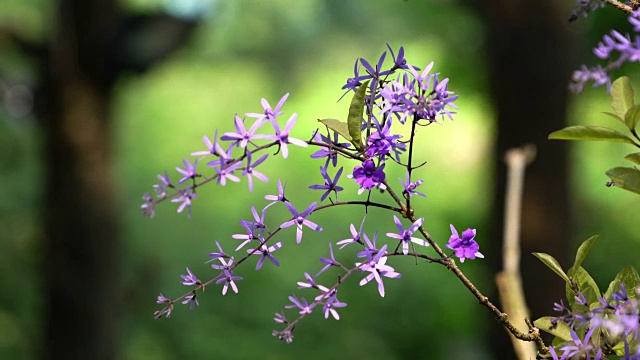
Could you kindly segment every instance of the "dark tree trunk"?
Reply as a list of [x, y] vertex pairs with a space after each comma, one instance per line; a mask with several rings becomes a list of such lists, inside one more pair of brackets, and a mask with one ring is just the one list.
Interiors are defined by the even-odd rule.
[[45, 225], [46, 243], [44, 256], [45, 264], [45, 327], [43, 350], [45, 359], [112, 359], [116, 357], [118, 304], [118, 275], [117, 268], [118, 240], [116, 202], [111, 157], [111, 132], [109, 128], [110, 97], [114, 76], [107, 71], [104, 60], [106, 45], [113, 34], [117, 19], [115, 0], [60, 0], [57, 6], [56, 27], [50, 39], [44, 98], [47, 102], [46, 113], [40, 114], [44, 122], [44, 159], [46, 165]]
[[[574, 59], [576, 53], [575, 42], [570, 33], [568, 19], [570, 11], [562, 1], [554, 0], [524, 1], [491, 0], [480, 2], [488, 31], [489, 74], [491, 94], [498, 117], [496, 155], [496, 195], [492, 220], [494, 239], [501, 239], [504, 214], [505, 183], [506, 173], [503, 160], [506, 149], [530, 143], [535, 144], [538, 150], [535, 162], [527, 169], [523, 199], [521, 242], [522, 246], [522, 270], [524, 286], [532, 319], [552, 313], [552, 303], [563, 297], [564, 284], [554, 273], [544, 267], [530, 252], [548, 252], [562, 261], [568, 257], [570, 233], [570, 213], [567, 177], [569, 163], [566, 143], [547, 139], [548, 134], [564, 126], [566, 121], [568, 96], [567, 86], [571, 71], [576, 65]], [[507, 349], [511, 348], [503, 329], [498, 329], [501, 335], [492, 337], [503, 343], [493, 349]], [[501, 244], [496, 241], [492, 254], [499, 254]], [[508, 354], [502, 353], [503, 358], [513, 358]]]

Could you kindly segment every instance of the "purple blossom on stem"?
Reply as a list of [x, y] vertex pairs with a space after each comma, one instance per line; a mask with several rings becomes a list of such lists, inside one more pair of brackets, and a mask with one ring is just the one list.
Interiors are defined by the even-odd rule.
[[251, 221], [241, 220], [241, 224], [243, 222], [247, 224], [253, 231], [258, 231], [261, 233], [265, 232], [266, 227], [265, 220], [264, 220], [266, 213], [266, 208], [262, 210], [261, 215], [258, 215], [257, 211], [253, 205], [251, 207], [251, 211], [255, 221]]
[[312, 276], [305, 272], [304, 275], [307, 281], [305, 282], [297, 282], [298, 288], [300, 289], [304, 289], [311, 288], [319, 290], [324, 293], [328, 293], [329, 289], [323, 285], [317, 284]]
[[251, 224], [241, 219], [240, 224], [244, 229], [246, 233], [240, 234], [232, 234], [232, 238], [240, 240], [245, 240], [234, 250], [238, 251], [244, 247], [247, 244], [256, 239], [262, 242], [261, 236], [256, 236], [254, 233], [254, 229]]
[[[224, 262], [224, 258], [231, 258], [230, 264], [234, 260], [228, 255], [224, 252], [218, 241], [216, 241], [216, 245], [218, 248], [219, 252], [213, 252], [208, 255], [211, 259], [206, 262], [207, 263], [213, 261], [217, 259], [222, 259], [221, 261], [226, 267], [226, 262]], [[219, 265], [213, 265], [211, 266], [215, 269], [219, 269], [217, 266]]]
[[177, 185], [180, 185], [186, 181], [190, 179], [194, 179], [196, 177], [200, 176], [197, 172], [196, 170], [197, 166], [197, 159], [194, 159], [194, 163], [192, 164], [190, 163], [188, 159], [182, 160], [185, 167], [184, 169], [177, 167], [176, 166], [176, 170], [184, 175], [184, 177], [180, 179]]
[[265, 195], [265, 199], [273, 202], [269, 204], [265, 207], [265, 209], [263, 210], [265, 210], [272, 205], [278, 202], [286, 202], [287, 200], [284, 193], [284, 189], [287, 185], [283, 186], [280, 179], [278, 179], [278, 184], [277, 182], [278, 190], [278, 195]]
[[320, 201], [323, 202], [332, 191], [336, 193], [336, 202], [337, 200], [338, 192], [343, 190], [343, 188], [337, 185], [337, 183], [342, 173], [343, 169], [342, 166], [336, 174], [333, 180], [331, 178], [327, 173], [327, 169], [324, 167], [320, 167], [320, 171], [325, 181], [325, 185], [313, 185], [309, 186], [310, 189], [317, 190], [326, 190], [324, 194], [321, 197]]
[[464, 262], [466, 258], [473, 260], [477, 257], [484, 258], [483, 254], [479, 253], [479, 246], [474, 239], [476, 233], [476, 229], [470, 229], [465, 230], [462, 234], [462, 238], [460, 238], [457, 231], [453, 225], [450, 225], [450, 227], [452, 234], [447, 245], [446, 246], [451, 249], [455, 251], [455, 256], [459, 258], [461, 262]]
[[421, 218], [415, 221], [409, 228], [405, 230], [402, 225], [401, 221], [394, 215], [394, 221], [398, 229], [399, 233], [387, 233], [386, 235], [389, 237], [401, 240], [403, 252], [404, 255], [407, 255], [409, 250], [409, 243], [412, 242], [419, 245], [424, 246], [430, 246], [425, 240], [410, 236], [423, 224], [424, 218]]
[[141, 206], [142, 211], [144, 216], [151, 218], [154, 217], [155, 213], [155, 203], [150, 193], [146, 192], [148, 193], [144, 193], [142, 197], [144, 202]]
[[332, 295], [328, 298], [324, 304], [323, 309], [324, 315], [327, 320], [330, 314], [331, 314], [335, 320], [339, 320], [339, 315], [337, 311], [337, 308], [347, 307], [347, 303], [341, 302], [337, 299], [337, 295], [334, 290]]
[[221, 138], [221, 140], [228, 141], [235, 141], [231, 144], [241, 147], [239, 148], [245, 148], [249, 142], [253, 139], [257, 137], [254, 133], [263, 123], [260, 119], [256, 120], [249, 130], [247, 131], [244, 125], [244, 120], [237, 115], [235, 115], [234, 122], [237, 132], [226, 132]]
[[318, 202], [314, 202], [307, 207], [301, 214], [296, 209], [290, 202], [286, 201], [285, 204], [293, 216], [291, 220], [287, 221], [280, 226], [280, 228], [286, 228], [294, 225], [295, 224], [297, 228], [297, 233], [296, 240], [298, 244], [301, 242], [303, 231], [303, 225], [315, 231], [321, 232], [322, 228], [318, 225], [311, 221], [306, 218], [312, 213], [316, 206]]
[[247, 249], [247, 253], [254, 255], [259, 255], [261, 256], [256, 265], [256, 270], [259, 270], [263, 266], [265, 259], [269, 259], [277, 268], [281, 265], [276, 258], [271, 254], [282, 247], [282, 242], [279, 242], [269, 247], [265, 244], [263, 244], [257, 249]]
[[182, 300], [182, 304], [190, 304], [190, 310], [194, 310], [193, 309], [195, 305], [199, 306], [199, 301], [198, 303], [197, 297], [195, 291], [192, 294], [186, 295], [183, 301]]
[[163, 294], [159, 294], [157, 297], [157, 304], [167, 303], [171, 303], [172, 301], [164, 296]]
[[398, 51], [398, 56], [396, 57], [391, 46], [387, 43], [386, 45], [390, 52], [394, 63], [392, 70], [401, 69], [408, 69], [408, 65], [406, 60], [404, 57], [404, 48], [401, 46]]
[[329, 243], [330, 251], [330, 259], [326, 258], [320, 258], [320, 262], [324, 263], [326, 265], [317, 273], [316, 273], [315, 277], [318, 277], [320, 274], [328, 269], [333, 266], [339, 267], [343, 266], [340, 263], [335, 260], [334, 254], [332, 249], [332, 245], [333, 244]]
[[216, 281], [216, 284], [224, 283], [222, 291], [223, 296], [224, 294], [225, 296], [227, 292], [229, 287], [236, 293], [238, 293], [238, 289], [236, 283], [235, 285], [235, 281], [239, 281], [243, 280], [243, 278], [239, 276], [234, 276], [232, 271], [227, 269], [223, 270], [223, 276]]
[[312, 313], [312, 309], [316, 306], [316, 303], [314, 302], [310, 304], [308, 302], [305, 298], [298, 299], [295, 295], [292, 295], [288, 297], [292, 304], [284, 306], [288, 309], [294, 308], [298, 308], [300, 310], [299, 313], [301, 315], [307, 315]]
[[261, 138], [269, 140], [273, 140], [278, 142], [282, 152], [283, 157], [286, 158], [288, 157], [288, 149], [287, 144], [292, 144], [297, 145], [303, 147], [308, 147], [308, 145], [305, 141], [298, 139], [289, 137], [290, 132], [295, 124], [298, 116], [295, 112], [290, 118], [285, 125], [284, 129], [280, 129], [277, 122], [272, 122], [276, 133], [275, 135], [256, 135], [256, 138]]
[[365, 153], [367, 156], [372, 157], [376, 156], [383, 160], [385, 155], [389, 154], [393, 148], [394, 144], [397, 143], [397, 139], [401, 138], [403, 135], [390, 135], [390, 130], [391, 124], [392, 122], [390, 117], [381, 129], [379, 124], [376, 118], [374, 118], [375, 124], [377, 131], [372, 132], [367, 141], [368, 147]]
[[214, 137], [214, 142], [212, 143], [210, 139], [205, 135], [204, 134], [202, 138], [204, 143], [207, 148], [207, 150], [194, 152], [191, 153], [192, 156], [199, 156], [216, 155], [217, 136], [218, 132], [216, 129]]
[[182, 284], [186, 286], [201, 285], [203, 284], [197, 278], [190, 270], [187, 266], [186, 271], [187, 269], [187, 275], [180, 275], [182, 279], [183, 279]]
[[290, 93], [286, 93], [279, 101], [276, 106], [276, 107], [272, 109], [269, 103], [266, 99], [262, 98], [261, 104], [265, 112], [261, 114], [255, 113], [248, 113], [244, 115], [251, 117], [256, 118], [260, 121], [264, 122], [265, 121], [269, 121], [275, 124], [277, 116], [282, 115], [281, 109], [288, 97]]
[[159, 184], [154, 184], [153, 187], [155, 190], [157, 196], [161, 199], [166, 197], [167, 195], [167, 190], [165, 189], [172, 187], [171, 181], [170, 181], [168, 173], [165, 171], [164, 175], [160, 174], [157, 175], [157, 178], [162, 182]]
[[354, 224], [350, 224], [350, 231], [353, 237], [342, 240], [341, 240], [336, 243], [337, 245], [341, 245], [340, 246], [339, 250], [350, 244], [355, 243], [361, 243], [360, 237], [362, 233], [362, 229], [366, 218], [366, 215], [362, 220], [359, 231], [356, 231]]
[[232, 173], [236, 170], [243, 164], [241, 162], [237, 161], [229, 165], [225, 161], [221, 161], [219, 165], [221, 166], [214, 168], [218, 175], [217, 183], [225, 187], [227, 179], [234, 182], [238, 182], [241, 180]]
[[408, 171], [406, 174], [406, 179], [404, 182], [400, 177], [399, 180], [403, 186], [404, 190], [404, 194], [405, 192], [409, 197], [415, 195], [426, 197], [426, 195], [420, 192], [416, 191], [416, 188], [420, 186], [420, 185], [425, 181], [421, 179], [416, 182], [411, 182], [410, 179], [410, 174]]
[[385, 163], [377, 167], [376, 167], [372, 159], [367, 159], [362, 164], [362, 166], [356, 166], [352, 174], [347, 177], [354, 179], [357, 184], [360, 185], [360, 189], [358, 190], [358, 194], [362, 194], [366, 190], [370, 190], [377, 185], [381, 189], [387, 189], [383, 182], [386, 176], [384, 172]]
[[264, 182], [268, 182], [269, 179], [263, 174], [255, 170], [257, 166], [264, 162], [268, 155], [266, 154], [261, 157], [256, 161], [252, 165], [252, 155], [250, 151], [247, 151], [247, 163], [243, 172], [242, 175], [247, 177], [250, 193], [253, 189], [253, 176]]
[[[572, 338], [574, 342], [574, 345], [566, 345], [560, 348], [563, 352], [563, 358], [585, 358], [591, 360], [591, 354], [595, 351], [595, 347], [589, 343], [589, 341], [596, 327], [591, 327], [585, 335], [584, 340], [580, 339], [573, 329], [570, 329], [570, 333]], [[593, 360], [600, 360], [602, 357], [602, 350], [599, 348]]]
[[367, 276], [360, 281], [359, 285], [362, 286], [375, 279], [378, 284], [378, 290], [381, 297], [384, 297], [385, 291], [382, 276], [392, 278], [398, 278], [402, 276], [401, 274], [396, 272], [392, 267], [386, 265], [387, 258], [386, 253], [387, 245], [384, 245], [379, 251], [377, 255], [365, 263], [356, 263], [356, 267], [361, 265], [361, 270], [370, 272]]
[[337, 166], [338, 156], [338, 151], [331, 147], [346, 148], [344, 149], [350, 148], [351, 144], [349, 143], [339, 143], [338, 133], [334, 131], [333, 134], [333, 141], [326, 136], [318, 132], [317, 131], [314, 135], [313, 141], [318, 143], [322, 142], [330, 146], [325, 147], [321, 147], [321, 149], [313, 153], [310, 157], [316, 159], [327, 158], [324, 167], [327, 168], [330, 162], [335, 168]]
[[370, 241], [366, 233], [362, 233], [362, 236], [364, 240], [365, 245], [364, 250], [357, 253], [357, 257], [362, 258], [366, 258], [369, 260], [368, 261], [374, 257], [375, 257], [378, 252], [377, 245], [377, 237], [378, 231], [374, 232], [373, 241]]
[[274, 320], [275, 322], [283, 324], [289, 323], [285, 316], [283, 311], [278, 313], [275, 313]]
[[191, 218], [191, 200], [197, 198], [198, 196], [189, 185], [186, 189], [182, 190], [178, 190], [180, 196], [171, 200], [171, 202], [181, 202], [180, 206], [178, 207], [177, 212], [180, 213], [184, 210], [185, 206], [188, 210], [188, 217]]

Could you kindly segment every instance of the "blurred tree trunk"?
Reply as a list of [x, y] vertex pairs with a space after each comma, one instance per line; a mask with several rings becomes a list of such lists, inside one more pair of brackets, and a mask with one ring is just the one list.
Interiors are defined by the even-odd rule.
[[109, 128], [109, 105], [114, 76], [105, 66], [105, 50], [117, 23], [116, 0], [59, 0], [56, 5], [55, 26], [50, 38], [44, 93], [46, 113], [40, 114], [44, 122], [44, 157], [46, 165], [45, 222], [46, 243], [44, 256], [45, 266], [45, 336], [43, 346], [43, 357], [53, 359], [113, 359], [117, 354], [117, 321], [119, 310], [117, 262], [118, 238], [114, 183], [111, 158], [111, 132]]
[[[548, 133], [565, 126], [569, 96], [567, 88], [571, 70], [577, 66], [574, 59], [576, 54], [575, 40], [569, 31], [568, 19], [570, 11], [564, 2], [556, 0], [491, 0], [476, 3], [481, 9], [488, 31], [489, 74], [491, 94], [498, 117], [496, 155], [496, 173], [495, 199], [492, 222], [494, 239], [501, 239], [504, 214], [506, 168], [503, 160], [506, 149], [530, 143], [536, 144], [538, 150], [535, 162], [527, 168], [523, 198], [522, 227], [521, 235], [522, 253], [521, 267], [528, 306], [533, 319], [543, 315], [551, 314], [553, 302], [564, 297], [564, 283], [530, 254], [535, 251], [551, 253], [562, 262], [568, 257], [570, 233], [570, 211], [567, 173], [569, 168], [567, 146], [565, 142], [547, 140]], [[494, 344], [493, 349], [510, 349], [511, 345], [503, 329], [496, 328], [500, 336], [491, 336], [501, 344]], [[495, 242], [491, 253], [498, 255], [501, 250], [501, 242]], [[498, 271], [501, 261], [496, 261], [494, 270]], [[514, 358], [504, 353], [498, 354], [504, 358]]]

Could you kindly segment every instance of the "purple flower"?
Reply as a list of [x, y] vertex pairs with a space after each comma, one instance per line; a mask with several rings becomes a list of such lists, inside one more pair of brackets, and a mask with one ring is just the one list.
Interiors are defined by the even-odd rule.
[[180, 275], [182, 279], [183, 279], [182, 284], [186, 286], [201, 285], [203, 284], [197, 278], [190, 270], [188, 267], [186, 269], [188, 274], [186, 275]]
[[194, 291], [193, 293], [185, 296], [185, 300], [181, 302], [183, 303], [181, 304], [190, 304], [190, 309], [193, 310], [195, 304], [199, 306], [199, 303], [197, 299], [196, 294]]
[[350, 224], [350, 229], [352, 236], [353, 237], [345, 239], [337, 242], [337, 245], [341, 245], [340, 248], [341, 249], [348, 245], [352, 243], [363, 243], [360, 239], [361, 233], [362, 235], [362, 230], [366, 217], [366, 215], [362, 220], [359, 231], [356, 231], [354, 224]]
[[308, 144], [304, 141], [297, 139], [289, 137], [289, 133], [295, 124], [297, 119], [297, 115], [298, 114], [294, 113], [287, 122], [283, 130], [281, 130], [276, 122], [272, 122], [276, 133], [275, 135], [256, 135], [256, 138], [261, 138], [269, 140], [274, 140], [278, 142], [282, 150], [282, 154], [284, 158], [288, 158], [288, 151], [287, 144], [291, 143], [303, 147], [308, 147]]
[[227, 132], [219, 139], [226, 141], [234, 140], [233, 145], [239, 146], [241, 148], [245, 148], [249, 142], [253, 139], [257, 137], [254, 133], [263, 123], [260, 119], [256, 120], [249, 130], [247, 131], [244, 125], [244, 120], [237, 115], [235, 115], [234, 121], [237, 132], [235, 133], [231, 132]]
[[154, 312], [154, 317], [155, 319], [159, 319], [163, 316], [169, 318], [172, 312], [174, 307], [173, 304], [168, 305], [168, 306], [161, 310]]
[[368, 261], [374, 257], [375, 257], [378, 252], [377, 246], [376, 241], [377, 243], [377, 235], [378, 231], [374, 232], [373, 241], [370, 241], [366, 233], [362, 233], [362, 236], [364, 240], [365, 245], [364, 250], [357, 253], [357, 257], [362, 258], [368, 258], [367, 262]]
[[210, 139], [205, 135], [202, 138], [207, 148], [207, 150], [203, 151], [192, 152], [191, 155], [194, 156], [199, 156], [216, 155], [217, 135], [217, 129], [214, 136], [214, 142], [212, 143]]
[[330, 313], [336, 321], [340, 319], [339, 315], [336, 309], [337, 308], [347, 307], [347, 303], [341, 302], [337, 299], [337, 295], [334, 290], [332, 295], [328, 298], [324, 304], [323, 309], [324, 314], [326, 319], [328, 319]]
[[331, 192], [335, 192], [336, 196], [336, 202], [337, 200], [337, 193], [343, 190], [343, 188], [336, 185], [342, 173], [343, 169], [342, 166], [338, 171], [333, 181], [327, 173], [327, 169], [323, 167], [320, 167], [320, 171], [325, 181], [325, 185], [313, 185], [309, 186], [310, 189], [319, 190], [326, 190], [324, 194], [321, 197], [320, 201], [324, 201]]
[[184, 177], [180, 179], [177, 185], [180, 185], [186, 181], [190, 179], [194, 179], [196, 177], [200, 176], [196, 171], [197, 163], [197, 159], [195, 159], [193, 165], [187, 160], [189, 159], [186, 159], [182, 161], [185, 166], [185, 169], [179, 168], [181, 167], [176, 167], [176, 170], [184, 175]]
[[243, 280], [243, 278], [239, 276], [234, 276], [232, 271], [226, 269], [222, 271], [224, 276], [217, 280], [215, 284], [219, 284], [224, 282], [224, 285], [222, 291], [222, 295], [226, 295], [227, 291], [230, 286], [234, 292], [238, 294], [238, 289], [236, 283], [235, 285], [235, 281], [239, 281]]
[[251, 207], [251, 211], [255, 221], [251, 221], [241, 220], [241, 224], [243, 222], [247, 224], [253, 231], [258, 231], [261, 233], [265, 232], [266, 227], [265, 220], [264, 220], [266, 213], [265, 209], [263, 209], [260, 216], [258, 215], [257, 211], [253, 205]]
[[455, 251], [455, 256], [459, 258], [461, 262], [464, 262], [466, 258], [473, 260], [477, 257], [484, 258], [483, 254], [479, 253], [479, 246], [474, 239], [476, 233], [476, 229], [470, 229], [465, 230], [462, 234], [462, 238], [460, 238], [457, 231], [451, 223], [450, 227], [452, 234], [447, 245], [446, 246], [451, 249]]
[[240, 240], [245, 240], [234, 250], [238, 251], [244, 247], [245, 245], [249, 243], [255, 239], [258, 239], [262, 243], [262, 238], [259, 234], [258, 236], [254, 235], [254, 229], [251, 224], [243, 220], [240, 221], [241, 226], [245, 229], [245, 234], [232, 234], [232, 238]]
[[402, 244], [403, 254], [408, 255], [409, 245], [410, 242], [423, 246], [429, 246], [429, 244], [424, 240], [410, 236], [423, 224], [424, 218], [421, 218], [415, 221], [409, 228], [405, 230], [402, 225], [401, 221], [394, 215], [394, 221], [398, 229], [399, 233], [387, 233], [386, 235], [393, 238], [401, 240]]
[[281, 182], [279, 178], [277, 183], [278, 189], [278, 195], [265, 195], [264, 199], [272, 201], [273, 202], [269, 204], [265, 207], [264, 211], [265, 210], [272, 205], [278, 202], [286, 202], [287, 200], [284, 194], [284, 188], [286, 185], [283, 187]]
[[165, 295], [161, 294], [157, 296], [157, 304], [168, 303], [172, 303], [172, 301], [164, 296]]
[[[572, 338], [574, 342], [574, 345], [566, 345], [560, 348], [563, 352], [563, 358], [586, 358], [587, 360], [591, 360], [591, 354], [595, 351], [595, 347], [589, 343], [590, 338], [594, 331], [596, 327], [591, 327], [585, 336], [584, 340], [580, 339], [573, 329], [570, 329], [570, 333]], [[602, 356], [602, 350], [598, 349], [597, 353], [595, 355], [594, 360], [600, 360]]]
[[218, 175], [217, 183], [225, 187], [227, 179], [234, 182], [238, 182], [241, 180], [237, 176], [233, 175], [233, 171], [237, 170], [242, 164], [241, 162], [237, 161], [230, 165], [223, 161], [219, 165], [219, 167], [215, 168]]
[[276, 122], [276, 117], [282, 114], [281, 109], [288, 97], [290, 93], [286, 93], [279, 101], [273, 110], [270, 105], [266, 99], [262, 98], [261, 103], [264, 110], [264, 114], [253, 113], [249, 113], [244, 115], [251, 117], [256, 118], [260, 121], [264, 122], [265, 120], [274, 123]]
[[316, 306], [316, 302], [309, 304], [308, 302], [305, 298], [301, 298], [300, 300], [294, 295], [290, 296], [289, 295], [289, 300], [293, 303], [290, 305], [286, 305], [285, 308], [289, 309], [293, 308], [297, 308], [300, 309], [299, 314], [302, 315], [307, 315], [312, 313], [312, 309]]
[[329, 268], [333, 266], [341, 267], [342, 265], [335, 260], [334, 254], [333, 252], [331, 243], [329, 243], [330, 249], [330, 259], [324, 258], [320, 258], [320, 261], [326, 265], [317, 273], [316, 273], [315, 277], [319, 276], [322, 272], [326, 271]]
[[265, 259], [269, 259], [277, 268], [280, 265], [278, 260], [271, 254], [282, 247], [282, 242], [279, 242], [269, 247], [265, 244], [263, 244], [257, 249], [247, 249], [247, 253], [254, 255], [259, 255], [261, 256], [256, 266], [256, 270], [259, 270], [263, 266]]
[[141, 206], [142, 211], [144, 216], [151, 218], [154, 217], [155, 213], [155, 203], [149, 192], [143, 194], [142, 198], [143, 198], [144, 202]]
[[327, 157], [324, 167], [327, 168], [330, 162], [335, 167], [337, 166], [338, 154], [337, 150], [334, 148], [350, 148], [351, 144], [349, 143], [339, 143], [338, 136], [338, 132], [333, 132], [333, 141], [326, 136], [318, 132], [317, 131], [314, 135], [313, 141], [319, 143], [321, 142], [329, 145], [325, 147], [324, 146], [309, 157], [316, 159]]
[[360, 189], [358, 190], [358, 194], [362, 194], [366, 190], [370, 190], [377, 185], [381, 189], [386, 189], [386, 187], [383, 183], [385, 176], [384, 170], [385, 164], [376, 167], [372, 159], [368, 159], [363, 162], [362, 166], [357, 166], [355, 167], [352, 175], [348, 175], [348, 177], [354, 179], [357, 184], [360, 185]]
[[275, 313], [274, 321], [278, 323], [284, 324], [288, 323], [288, 322], [284, 314], [284, 312], [279, 312], [281, 313]]
[[295, 224], [297, 227], [297, 233], [296, 240], [298, 244], [301, 242], [303, 230], [303, 225], [315, 231], [321, 232], [322, 228], [318, 225], [305, 218], [312, 213], [316, 206], [318, 202], [315, 202], [310, 205], [300, 214], [296, 209], [290, 202], [286, 201], [285, 204], [293, 216], [292, 219], [280, 225], [280, 228], [286, 228], [291, 226]]
[[583, 64], [580, 69], [573, 72], [571, 78], [571, 82], [569, 88], [572, 92], [577, 93], [582, 92], [586, 83], [589, 81], [594, 81], [594, 88], [602, 85], [606, 85], [607, 89], [609, 90], [611, 86], [611, 80], [609, 76], [605, 70], [599, 65], [592, 68], [588, 68]]
[[249, 187], [251, 193], [253, 189], [253, 175], [259, 179], [264, 182], [268, 182], [268, 178], [262, 173], [255, 170], [255, 168], [263, 162], [264, 162], [268, 155], [266, 154], [261, 157], [255, 162], [252, 165], [251, 160], [252, 160], [250, 151], [247, 151], [247, 164], [242, 174], [243, 176], [247, 176]]
[[406, 181], [403, 181], [400, 177], [399, 179], [404, 188], [404, 192], [402, 193], [406, 193], [409, 197], [413, 195], [417, 195], [419, 196], [426, 197], [426, 195], [420, 192], [417, 192], [415, 189], [421, 185], [424, 181], [421, 179], [416, 182], [411, 182], [410, 179], [410, 174], [408, 171], [406, 174]]
[[365, 263], [356, 263], [356, 267], [361, 265], [361, 270], [370, 272], [367, 276], [360, 281], [359, 285], [362, 286], [375, 279], [378, 284], [378, 290], [381, 297], [384, 297], [385, 293], [382, 277], [397, 278], [401, 277], [401, 274], [396, 272], [392, 267], [386, 265], [387, 258], [386, 253], [387, 245], [385, 245], [379, 250], [378, 254], [369, 261]]
[[329, 289], [323, 285], [317, 284], [312, 276], [305, 272], [304, 275], [307, 281], [305, 282], [297, 282], [298, 288], [300, 289], [313, 288], [319, 290], [324, 293], [328, 293]]
[[178, 197], [171, 200], [171, 202], [181, 202], [180, 206], [178, 207], [177, 212], [179, 213], [183, 211], [185, 207], [188, 209], [188, 217], [191, 218], [191, 200], [197, 198], [197, 195], [190, 186], [183, 190], [177, 190], [182, 195]]
[[169, 178], [169, 176], [166, 170], [164, 175], [160, 174], [157, 175], [157, 178], [162, 182], [159, 184], [154, 184], [153, 187], [155, 189], [156, 195], [160, 198], [165, 198], [167, 195], [167, 190], [165, 189], [173, 187]]
[[378, 119], [374, 118], [375, 124], [377, 131], [372, 132], [367, 141], [368, 147], [365, 153], [367, 156], [372, 157], [376, 156], [381, 158], [390, 153], [398, 139], [402, 137], [401, 135], [391, 135], [390, 132], [391, 122], [392, 124], [391, 117], [387, 120], [384, 126], [380, 129], [380, 124], [376, 123]]
[[387, 47], [389, 50], [391, 54], [394, 64], [392, 68], [392, 70], [401, 69], [408, 69], [407, 61], [404, 57], [404, 49], [401, 45], [398, 52], [398, 56], [396, 57], [391, 47], [387, 42]]
[[[233, 262], [233, 258], [232, 258], [224, 252], [218, 241], [216, 241], [216, 244], [219, 250], [219, 252], [213, 252], [208, 255], [211, 259], [204, 263], [207, 263], [213, 261], [217, 259], [221, 259], [222, 264], [226, 266], [228, 264], [223, 260], [226, 258], [231, 258], [230, 264], [231, 263]], [[212, 265], [212, 268], [217, 269], [222, 269], [217, 265]]]

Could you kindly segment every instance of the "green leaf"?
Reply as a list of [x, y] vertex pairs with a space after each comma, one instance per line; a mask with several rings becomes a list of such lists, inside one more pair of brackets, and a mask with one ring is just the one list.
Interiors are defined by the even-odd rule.
[[558, 322], [556, 328], [555, 326], [552, 330], [552, 326], [551, 317], [542, 317], [534, 321], [534, 325], [539, 329], [549, 333], [564, 341], [568, 341], [572, 340], [570, 332], [570, 327], [566, 323], [562, 322]]
[[629, 109], [626, 113], [624, 119], [625, 119], [625, 123], [629, 129], [630, 130], [634, 130], [636, 127], [640, 119], [640, 105], [635, 105]]
[[629, 298], [636, 297], [636, 293], [632, 290], [640, 286], [640, 277], [638, 273], [635, 268], [631, 266], [627, 266], [621, 270], [610, 284], [604, 295], [604, 299], [610, 299], [613, 293], [620, 290], [620, 283], [623, 283], [626, 287]]
[[609, 128], [596, 126], [584, 126], [581, 125], [577, 126], [571, 126], [551, 133], [548, 137], [549, 139], [568, 140], [602, 141], [623, 142], [635, 145], [632, 139], [617, 131]]
[[626, 156], [625, 155], [625, 159], [630, 161], [637, 165], [640, 165], [640, 152], [636, 153], [630, 154]]
[[[586, 270], [581, 266], [571, 270], [574, 274], [572, 277], [573, 282], [577, 285], [578, 289], [585, 297], [587, 301], [587, 304], [597, 303], [601, 293], [597, 285], [594, 280]], [[570, 306], [573, 311], [580, 311], [584, 310], [583, 306], [577, 303], [574, 296], [577, 295], [571, 288], [569, 284], [566, 284], [566, 290], [567, 300]]]
[[621, 118], [624, 118], [626, 113], [630, 108], [634, 106], [634, 92], [629, 77], [624, 76], [617, 79], [612, 83], [611, 90], [611, 105], [614, 112], [617, 115]]
[[534, 251], [533, 255], [537, 257], [540, 260], [548, 267], [562, 278], [565, 282], [569, 283], [571, 281], [567, 275], [563, 270], [560, 265], [554, 257], [548, 254], [544, 253], [535, 253]]
[[573, 277], [574, 269], [579, 268], [587, 255], [592, 246], [594, 242], [598, 237], [597, 235], [591, 237], [582, 243], [578, 249], [576, 255], [575, 261], [573, 267], [568, 271], [568, 275]]
[[351, 137], [353, 143], [357, 150], [362, 150], [363, 147], [361, 137], [361, 131], [362, 119], [364, 108], [366, 91], [368, 87], [369, 81], [367, 81], [359, 86], [351, 101], [348, 117], [348, 131]]
[[606, 172], [606, 175], [610, 177], [613, 182], [614, 182], [615, 186], [635, 193], [640, 194], [640, 170], [634, 168], [620, 167], [616, 167]]
[[607, 115], [615, 119], [620, 122], [626, 126], [625, 120], [617, 115], [609, 112], [603, 112], [603, 114]]
[[341, 121], [336, 119], [319, 119], [318, 121], [328, 127], [329, 129], [333, 130], [350, 142], [352, 142], [352, 140], [348, 130], [348, 126], [347, 123]]

